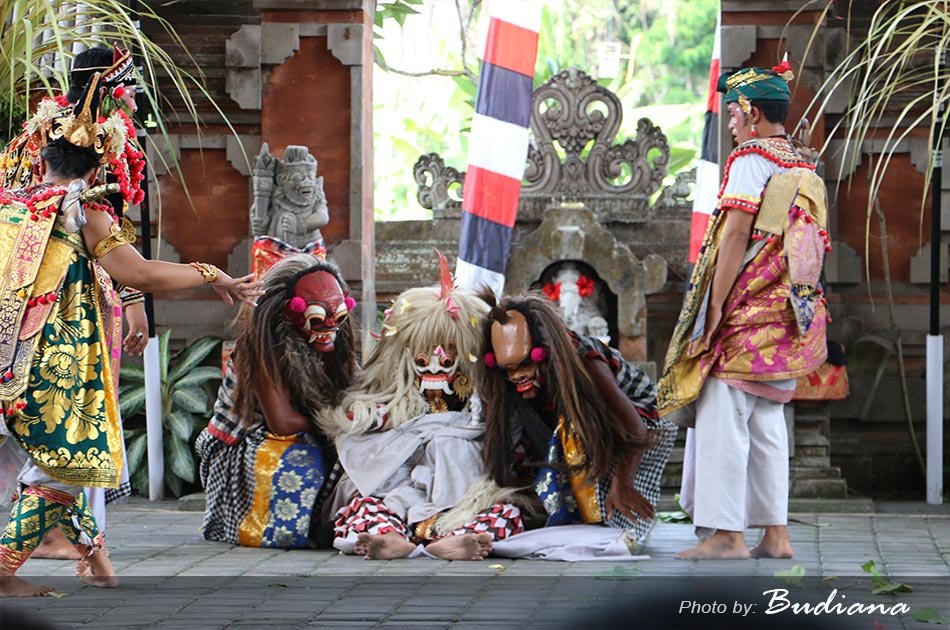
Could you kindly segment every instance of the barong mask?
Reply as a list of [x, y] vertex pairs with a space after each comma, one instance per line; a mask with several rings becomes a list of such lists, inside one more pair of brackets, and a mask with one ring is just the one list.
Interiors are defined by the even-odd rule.
[[491, 327], [491, 336], [492, 352], [485, 356], [487, 367], [497, 367], [506, 371], [506, 378], [523, 398], [530, 399], [537, 397], [543, 382], [540, 366], [546, 358], [546, 353], [543, 347], [532, 347], [533, 342], [527, 321], [523, 314], [515, 309], [506, 312], [508, 319], [507, 323], [494, 322]]
[[457, 395], [452, 386], [458, 376], [459, 358], [455, 346], [451, 345], [447, 346], [437, 345], [430, 353], [424, 352], [417, 354], [414, 359], [414, 367], [417, 377], [417, 385], [421, 393], [429, 399], [440, 398], [442, 394], [449, 396]]
[[355, 304], [353, 300], [345, 294], [334, 276], [326, 271], [314, 271], [303, 275], [287, 288], [292, 296], [288, 303], [288, 318], [317, 352], [327, 353], [333, 351], [338, 329], [349, 315], [351, 309]]

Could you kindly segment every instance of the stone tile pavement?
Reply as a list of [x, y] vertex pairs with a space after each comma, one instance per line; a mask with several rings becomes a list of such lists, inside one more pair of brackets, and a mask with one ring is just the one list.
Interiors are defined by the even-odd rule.
[[[244, 548], [204, 541], [199, 534], [201, 513], [178, 511], [174, 502], [151, 503], [139, 500], [110, 509], [106, 539], [122, 583], [118, 589], [104, 590], [83, 586], [73, 575], [73, 562], [30, 559], [20, 574], [55, 587], [66, 597], [0, 601], [0, 630], [10, 627], [17, 612], [33, 613], [59, 627], [130, 628], [484, 628], [568, 628], [574, 619], [589, 629], [591, 617], [623, 603], [638, 610], [664, 610], [655, 603], [671, 595], [703, 593], [705, 588], [745, 594], [764, 608], [762, 589], [795, 586], [795, 578], [775, 577], [778, 572], [805, 573], [805, 587], [821, 588], [821, 602], [832, 587], [854, 594], [844, 602], [907, 603], [914, 611], [935, 606], [944, 618], [950, 618], [950, 514], [873, 513], [869, 514], [793, 514], [789, 530], [797, 556], [791, 560], [677, 561], [672, 554], [693, 544], [692, 526], [659, 522], [647, 544], [650, 560], [625, 563], [603, 562], [567, 563], [493, 558], [469, 563], [424, 559], [372, 562], [327, 551], [288, 551]], [[871, 559], [880, 573], [914, 588], [913, 593], [885, 597], [871, 595], [869, 577], [860, 566]], [[882, 616], [882, 628], [926, 627], [906, 615]], [[695, 614], [668, 627], [690, 627], [704, 618]], [[813, 616], [788, 627], [810, 627], [804, 623], [824, 619]], [[668, 605], [674, 617], [681, 598]], [[746, 533], [751, 546], [756, 541], [756, 532]]]

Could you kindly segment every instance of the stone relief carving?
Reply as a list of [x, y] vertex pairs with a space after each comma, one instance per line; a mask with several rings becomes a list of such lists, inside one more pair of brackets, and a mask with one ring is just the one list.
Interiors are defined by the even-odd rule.
[[[638, 122], [637, 136], [619, 144], [613, 144], [622, 122], [622, 106], [617, 96], [580, 70], [571, 68], [561, 72], [533, 93], [530, 126], [532, 139], [529, 147], [519, 209], [519, 220], [539, 221], [545, 209], [554, 204], [568, 202], [582, 203], [593, 211], [600, 222], [644, 223], [649, 220], [649, 198], [659, 189], [667, 171], [669, 148], [666, 137], [659, 128], [646, 118]], [[418, 160], [414, 169], [420, 203], [438, 218], [457, 216], [461, 204], [449, 194], [450, 187], [459, 184], [458, 195], [463, 193], [465, 173], [446, 166], [438, 154], [427, 154]]]
[[300, 249], [311, 243], [323, 243], [320, 229], [328, 223], [329, 217], [322, 177], [317, 177], [317, 159], [303, 146], [289, 145], [285, 150], [283, 160], [269, 154], [268, 144], [264, 143], [255, 161], [253, 176], [253, 198], [251, 212], [252, 231], [254, 236], [272, 236]]

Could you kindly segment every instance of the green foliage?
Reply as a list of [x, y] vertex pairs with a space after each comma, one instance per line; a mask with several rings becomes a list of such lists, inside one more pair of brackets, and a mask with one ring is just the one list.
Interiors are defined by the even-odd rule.
[[774, 576], [780, 581], [790, 586], [801, 588], [803, 585], [802, 579], [806, 573], [806, 568], [800, 564], [795, 564], [789, 570], [775, 571]]
[[[205, 385], [222, 378], [220, 368], [200, 365], [221, 341], [212, 337], [202, 337], [171, 358], [168, 346], [170, 331], [166, 331], [160, 338], [159, 347], [163, 421], [164, 427], [165, 483], [175, 496], [181, 496], [185, 483], [194, 483], [196, 467], [192, 446], [194, 436], [204, 428], [212, 413], [212, 400]], [[136, 366], [123, 366], [120, 371], [121, 381], [119, 394], [120, 410], [127, 425], [134, 415], [145, 412], [145, 374], [143, 368]], [[141, 494], [148, 493], [148, 471], [146, 453], [147, 440], [145, 429], [125, 429], [125, 434], [129, 472], [133, 487]]]
[[941, 625], [950, 625], [950, 619], [944, 618], [940, 610], [934, 607], [920, 608], [912, 613], [912, 619], [917, 622]]
[[683, 524], [691, 524], [692, 522], [690, 517], [681, 506], [681, 495], [677, 492], [674, 496], [674, 500], [679, 508], [678, 510], [671, 511], [667, 512], [663, 511], [657, 512], [657, 517], [661, 522]]
[[913, 589], [907, 584], [896, 582], [891, 582], [879, 572], [873, 560], [869, 560], [861, 566], [862, 570], [872, 576], [872, 594], [876, 595], [885, 594], [894, 594], [902, 592], [911, 592]]
[[[637, 120], [646, 116], [663, 129], [673, 149], [668, 169], [671, 176], [694, 167], [702, 135], [710, 64], [719, 0], [547, 0], [543, 7], [534, 82], [536, 88], [564, 69], [577, 66], [620, 97], [624, 117], [616, 141], [621, 142], [636, 135]], [[458, 71], [458, 76], [397, 77], [397, 70], [375, 73], [374, 94], [378, 99], [374, 119], [376, 158], [376, 219], [381, 220], [429, 218], [429, 214], [416, 203], [412, 167], [419, 156], [432, 152], [440, 153], [448, 166], [464, 170], [467, 157], [467, 141], [477, 93], [477, 67], [462, 67], [460, 25], [446, 23], [431, 36], [444, 42], [428, 66]], [[388, 9], [377, 24], [388, 18], [407, 26], [413, 14], [431, 2], [415, 1], [399, 18]], [[478, 0], [459, 0], [463, 16], [478, 12]], [[466, 63], [472, 64], [482, 50], [473, 50], [473, 38], [469, 32]], [[387, 46], [398, 46], [398, 38], [388, 35]], [[376, 61], [385, 71], [388, 67], [380, 53]], [[468, 29], [474, 31], [474, 19]]]

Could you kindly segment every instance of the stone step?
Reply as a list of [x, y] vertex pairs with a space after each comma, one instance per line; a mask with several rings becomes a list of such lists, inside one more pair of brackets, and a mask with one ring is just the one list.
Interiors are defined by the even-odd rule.
[[674, 446], [670, 454], [667, 465], [674, 463], [682, 463], [684, 460], [685, 447], [680, 447]]
[[796, 449], [802, 446], [822, 446], [826, 447], [830, 445], [828, 438], [817, 432], [795, 430], [795, 443]]
[[797, 443], [795, 447], [795, 455], [793, 461], [797, 461], [803, 458], [814, 458], [818, 457], [827, 459], [830, 454], [828, 446], [818, 446], [802, 445]]
[[813, 468], [831, 468], [830, 457], [826, 456], [803, 456], [796, 453], [796, 455], [792, 460], [792, 465], [796, 467]]
[[792, 479], [790, 491], [791, 496], [802, 498], [847, 498], [847, 485], [844, 479]]
[[795, 466], [790, 467], [790, 479], [841, 479], [841, 471], [839, 467], [818, 468], [814, 468]]

